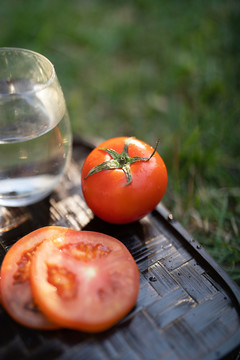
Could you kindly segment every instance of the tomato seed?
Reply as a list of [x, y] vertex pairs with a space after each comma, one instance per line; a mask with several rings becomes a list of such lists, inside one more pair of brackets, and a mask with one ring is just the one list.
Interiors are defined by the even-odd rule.
[[36, 245], [35, 245], [30, 249], [29, 249], [22, 253], [20, 260], [17, 262], [17, 266], [18, 266], [17, 270], [13, 276], [13, 284], [19, 284], [28, 281], [29, 277], [29, 270], [32, 256], [33, 256], [41, 242]]
[[59, 248], [61, 250], [65, 253], [72, 256], [78, 260], [84, 261], [88, 261], [96, 258], [100, 258], [104, 256], [105, 256], [111, 252], [109, 248], [99, 243], [98, 243], [94, 245], [89, 243], [80, 242], [78, 243], [71, 243], [66, 245]]
[[56, 287], [58, 295], [66, 300], [69, 300], [75, 297], [77, 292], [77, 285], [76, 278], [75, 274], [74, 274], [63, 267], [52, 265], [47, 265], [48, 275], [48, 282], [52, 285]]

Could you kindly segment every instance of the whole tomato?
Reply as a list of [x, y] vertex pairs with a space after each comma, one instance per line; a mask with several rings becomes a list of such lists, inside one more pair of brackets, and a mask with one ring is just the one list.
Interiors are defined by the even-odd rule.
[[82, 190], [86, 202], [96, 216], [109, 223], [121, 224], [133, 222], [138, 220], [153, 210], [162, 198], [166, 191], [168, 178], [165, 163], [157, 152], [151, 146], [140, 140], [130, 137], [117, 137], [108, 140], [99, 145], [89, 154], [84, 163], [82, 170]]

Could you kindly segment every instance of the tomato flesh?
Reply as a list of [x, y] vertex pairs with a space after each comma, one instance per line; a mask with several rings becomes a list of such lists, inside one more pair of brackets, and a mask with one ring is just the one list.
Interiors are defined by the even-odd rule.
[[60, 327], [48, 319], [38, 308], [33, 298], [30, 283], [30, 268], [33, 257], [41, 243], [46, 239], [51, 237], [56, 238], [59, 233], [66, 231], [65, 228], [57, 227], [45, 227], [37, 230], [25, 236], [15, 243], [9, 250], [5, 256], [1, 268], [1, 280], [0, 285], [1, 291], [1, 302], [6, 311], [17, 321], [24, 325], [35, 328], [48, 329], [54, 329]]
[[31, 262], [30, 280], [34, 298], [40, 309], [54, 322], [62, 326], [89, 332], [95, 332], [102, 331], [114, 325], [133, 308], [137, 299], [139, 288], [139, 273], [136, 263], [127, 249], [121, 242], [114, 238], [100, 233], [88, 231], [78, 231], [69, 229], [62, 236], [44, 241], [39, 247]]

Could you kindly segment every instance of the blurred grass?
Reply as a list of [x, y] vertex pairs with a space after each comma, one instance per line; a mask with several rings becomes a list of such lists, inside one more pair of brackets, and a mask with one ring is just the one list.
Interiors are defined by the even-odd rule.
[[240, 124], [239, 120], [240, 110], [240, 44], [239, 40], [240, 26], [240, 2], [236, 0], [184, 0], [158, 1], [131, 0], [118, 2], [113, 0], [75, 0], [69, 1], [59, 0], [43, 1], [25, 0], [1, 0], [0, 15], [0, 46], [14, 46], [32, 49], [46, 55], [54, 64], [65, 95], [74, 133], [83, 136], [99, 136], [105, 138], [121, 135], [135, 136], [153, 145], [159, 136], [160, 141], [159, 152], [167, 164], [169, 176], [168, 189], [163, 201], [176, 217], [240, 285], [240, 184], [240, 158], [239, 154]]

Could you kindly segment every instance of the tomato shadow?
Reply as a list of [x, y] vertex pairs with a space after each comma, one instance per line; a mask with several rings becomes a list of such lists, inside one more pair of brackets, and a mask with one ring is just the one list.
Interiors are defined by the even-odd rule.
[[3, 248], [7, 250], [9, 247], [19, 239], [32, 231], [44, 226], [50, 225], [50, 206], [49, 197], [48, 197], [32, 205], [21, 207], [0, 207], [0, 242]]
[[31, 214], [32, 220], [32, 225], [35, 229], [41, 227], [50, 225], [51, 220], [50, 213], [50, 196], [49, 196], [38, 202], [28, 206], [28, 208]]
[[89, 223], [81, 230], [101, 232], [105, 234], [116, 238], [122, 242], [127, 246], [128, 242], [131, 242], [132, 238], [132, 237], [136, 237], [144, 239], [144, 230], [142, 225], [141, 222], [136, 222], [128, 224], [120, 224], [122, 225], [108, 223], [95, 216], [94, 217], [94, 218], [89, 221]]

